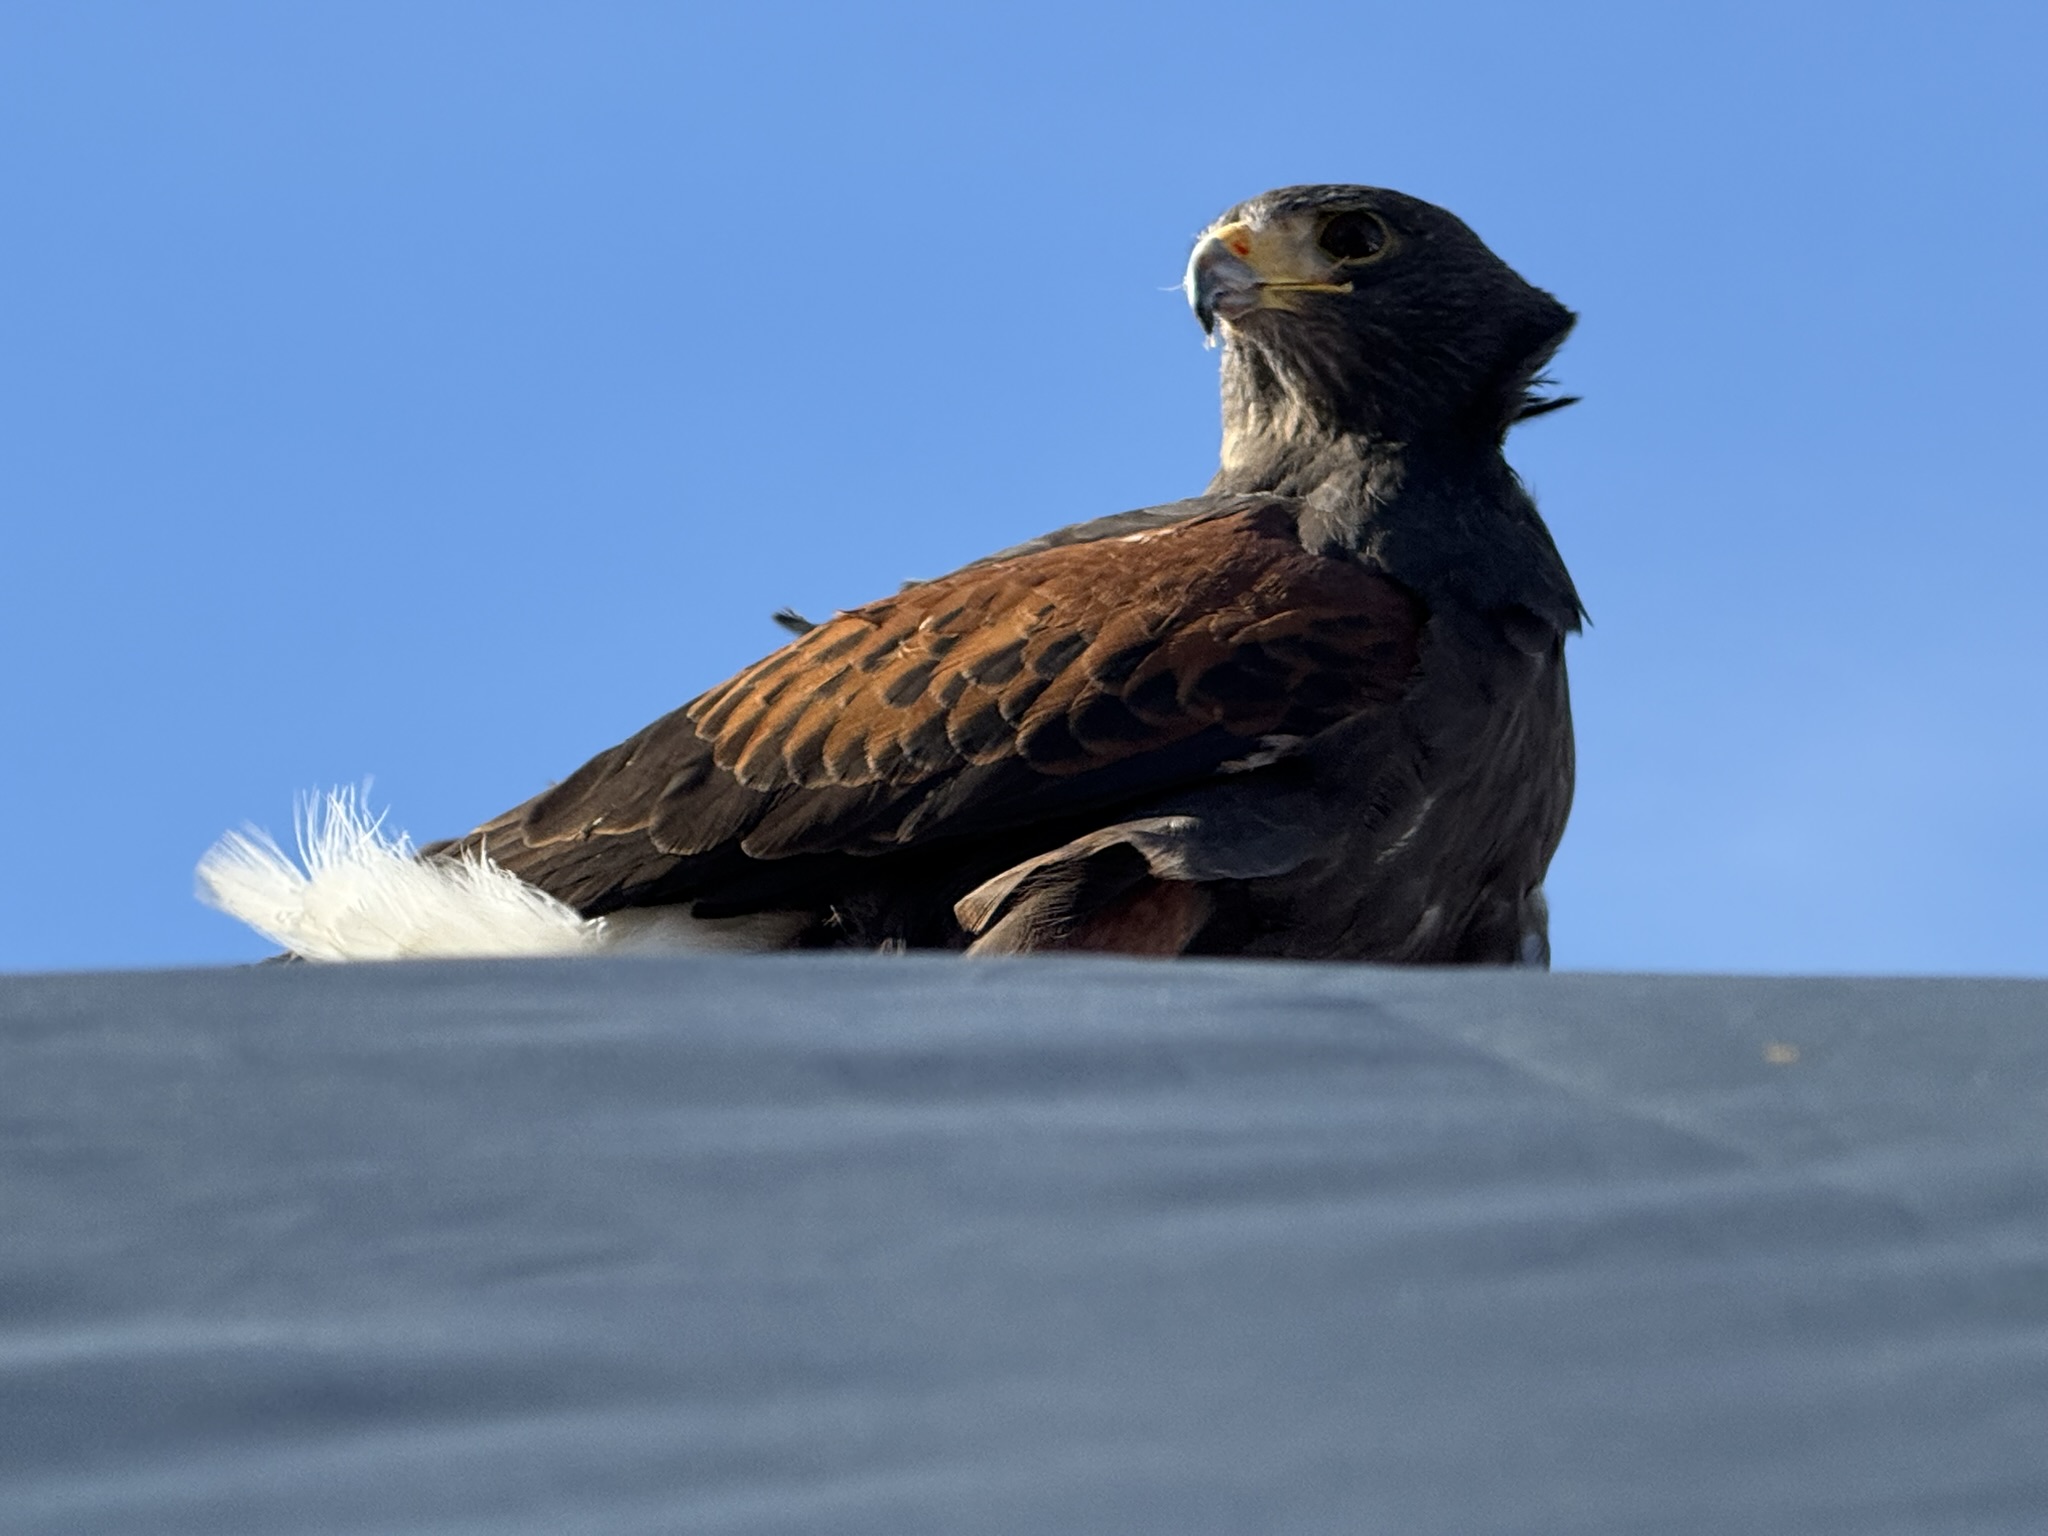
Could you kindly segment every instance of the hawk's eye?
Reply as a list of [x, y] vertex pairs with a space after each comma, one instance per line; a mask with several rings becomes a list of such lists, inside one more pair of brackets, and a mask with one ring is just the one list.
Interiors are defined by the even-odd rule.
[[1367, 260], [1381, 253], [1387, 242], [1387, 228], [1377, 216], [1361, 209], [1336, 214], [1324, 224], [1318, 236], [1318, 244], [1325, 253], [1339, 261]]

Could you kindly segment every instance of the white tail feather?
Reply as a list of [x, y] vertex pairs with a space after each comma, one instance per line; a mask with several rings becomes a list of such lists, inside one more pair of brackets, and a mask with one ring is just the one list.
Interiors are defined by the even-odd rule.
[[353, 790], [343, 789], [303, 802], [296, 820], [299, 858], [296, 862], [267, 834], [254, 829], [226, 835], [202, 858], [197, 871], [201, 899], [242, 921], [298, 956], [319, 961], [573, 954], [598, 948], [605, 940], [603, 920], [587, 921], [566, 905], [479, 856], [421, 861], [404, 835], [390, 835]]
[[421, 861], [407, 836], [387, 833], [354, 789], [341, 789], [303, 801], [296, 816], [298, 857], [295, 862], [268, 834], [252, 828], [223, 837], [201, 860], [197, 872], [200, 899], [245, 923], [299, 957], [317, 961], [536, 956], [588, 953], [758, 952], [788, 947], [811, 919], [803, 912], [769, 912], [700, 920], [685, 905], [638, 909], [587, 920], [567, 905], [478, 855]]

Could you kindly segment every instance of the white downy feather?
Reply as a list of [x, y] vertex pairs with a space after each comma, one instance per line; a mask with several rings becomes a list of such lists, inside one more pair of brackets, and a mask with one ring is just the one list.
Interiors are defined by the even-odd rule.
[[804, 913], [770, 912], [730, 918], [698, 919], [684, 906], [637, 909], [586, 921], [570, 907], [490, 862], [486, 854], [421, 861], [406, 835], [387, 833], [356, 791], [344, 788], [302, 802], [296, 820], [298, 856], [296, 861], [267, 834], [253, 828], [223, 837], [199, 862], [199, 897], [307, 961], [341, 961], [623, 953], [758, 952], [786, 948], [809, 920]]
[[351, 788], [303, 801], [297, 816], [297, 861], [266, 833], [253, 829], [224, 836], [202, 859], [197, 870], [200, 898], [305, 959], [326, 961], [478, 956], [553, 955], [587, 952], [603, 943], [602, 927], [481, 857], [422, 862], [405, 835], [389, 835]]

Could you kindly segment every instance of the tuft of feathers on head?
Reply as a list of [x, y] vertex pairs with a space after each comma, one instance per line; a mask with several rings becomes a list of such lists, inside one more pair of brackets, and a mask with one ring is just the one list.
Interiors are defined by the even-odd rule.
[[1510, 420], [1511, 425], [1555, 412], [1580, 402], [1582, 397], [1574, 395], [1542, 395], [1537, 390], [1552, 386], [1555, 381], [1539, 376], [1526, 386], [1520, 403]]

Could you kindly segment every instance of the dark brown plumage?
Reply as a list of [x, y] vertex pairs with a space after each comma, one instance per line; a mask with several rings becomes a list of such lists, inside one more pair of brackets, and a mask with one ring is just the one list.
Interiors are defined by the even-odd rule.
[[1223, 467], [1205, 497], [1076, 526], [832, 619], [588, 763], [563, 783], [435, 853], [476, 850], [588, 915], [686, 903], [698, 918], [781, 913], [774, 940], [794, 946], [904, 944], [994, 952], [1060, 948], [1502, 963], [1548, 956], [1541, 882], [1571, 802], [1572, 756], [1562, 645], [1581, 617], [1576, 594], [1532, 505], [1499, 453], [1509, 424], [1542, 408], [1528, 389], [1572, 322], [1441, 209], [1377, 189], [1313, 186], [1268, 194], [1227, 213], [1196, 247], [1187, 285], [1199, 318], [1223, 336]]

